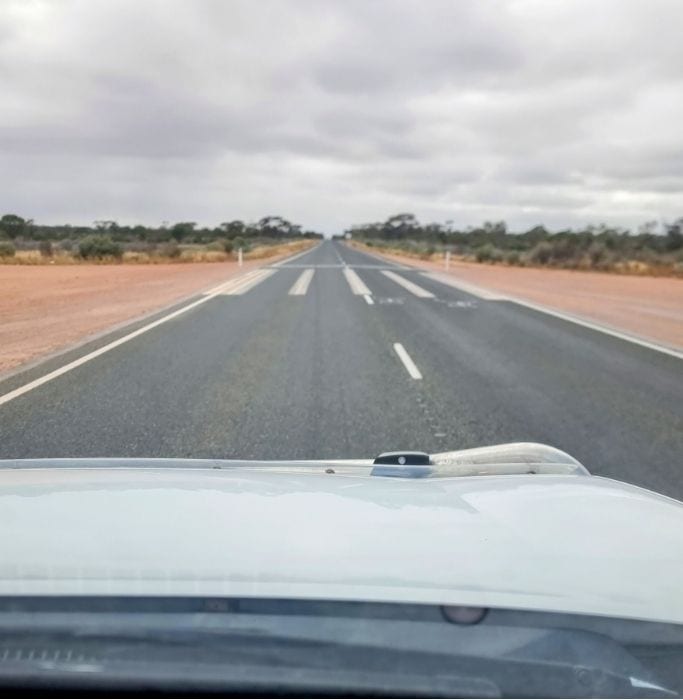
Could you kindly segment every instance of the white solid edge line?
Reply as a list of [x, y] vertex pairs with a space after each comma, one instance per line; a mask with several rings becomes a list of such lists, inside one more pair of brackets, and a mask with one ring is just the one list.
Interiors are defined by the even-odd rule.
[[342, 271], [350, 287], [353, 294], [358, 295], [371, 295], [371, 291], [369, 289], [355, 271], [345, 266]]
[[314, 275], [314, 269], [309, 268], [303, 271], [287, 294], [295, 296], [302, 296], [306, 294]]
[[367, 251], [358, 249], [351, 246], [347, 246], [351, 249], [363, 255], [373, 258], [382, 263], [384, 267], [391, 265], [394, 269], [402, 271], [406, 271], [418, 269], [408, 264], [403, 264], [392, 261], [382, 257], [381, 255], [371, 253]]
[[372, 305], [375, 303], [374, 302], [371, 295], [369, 294], [364, 294], [363, 297], [368, 305]]
[[468, 294], [487, 300], [507, 300], [510, 298], [501, 293], [498, 293], [467, 283], [461, 281], [457, 278], [452, 277], [449, 273], [431, 272], [421, 272], [422, 275], [430, 279], [438, 282], [458, 289]]
[[[0, 397], [0, 406], [46, 383], [67, 373], [72, 370], [141, 335], [177, 317], [186, 312], [203, 304], [220, 295], [222, 291], [211, 291], [199, 299], [150, 323], [68, 363], [44, 375], [5, 394]], [[252, 277], [252, 272], [245, 275], [213, 289], [221, 290], [227, 284], [241, 282], [247, 276]]]
[[683, 360], [683, 352], [652, 342], [639, 338], [635, 336], [612, 329], [612, 328], [561, 312], [514, 297], [508, 297], [507, 300], [516, 304], [527, 307], [533, 310], [553, 316], [565, 321], [579, 325], [649, 349]]
[[406, 369], [411, 378], [415, 380], [421, 380], [423, 377], [419, 370], [401, 343], [394, 343], [393, 348]]
[[434, 294], [407, 279], [404, 278], [392, 271], [383, 270], [381, 273], [414, 295], [421, 298], [434, 298]]
[[516, 297], [509, 296], [466, 283], [462, 283], [457, 279], [449, 279], [445, 273], [436, 273], [424, 272], [423, 275], [434, 280], [462, 290], [466, 293], [491, 301], [508, 301], [560, 319], [619, 339], [628, 342], [683, 360], [683, 352], [615, 329], [596, 322], [591, 321]]

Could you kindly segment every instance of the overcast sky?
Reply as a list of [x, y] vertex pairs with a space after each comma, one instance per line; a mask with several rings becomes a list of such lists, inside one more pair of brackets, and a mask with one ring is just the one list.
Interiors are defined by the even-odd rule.
[[503, 218], [515, 231], [541, 222], [553, 227], [605, 222], [634, 227], [647, 220], [683, 216], [683, 1], [612, 1], [407, 2], [374, 0], [331, 2], [237, 2], [0, 0], [0, 212], [14, 212], [42, 223], [87, 223], [104, 218], [126, 223], [190, 220], [205, 224], [277, 214], [316, 230], [336, 232], [354, 223], [382, 220], [396, 212], [413, 211], [423, 222], [452, 220], [459, 227]]

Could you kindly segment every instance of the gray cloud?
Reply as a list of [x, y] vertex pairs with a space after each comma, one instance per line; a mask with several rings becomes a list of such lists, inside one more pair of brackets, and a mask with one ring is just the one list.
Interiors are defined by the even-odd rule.
[[253, 219], [274, 211], [321, 230], [336, 232], [350, 223], [381, 219], [396, 211], [414, 211], [423, 221], [450, 219], [461, 226], [504, 217], [514, 229], [541, 222], [562, 227], [602, 221], [634, 226], [645, 220], [683, 215], [683, 45], [678, 35], [683, 19], [683, 5], [676, 0], [547, 3], [543, 0], [416, 2], [383, 1], [259, 2], [33, 0], [5, 1], [0, 9], [0, 141], [2, 208], [45, 222], [113, 218], [123, 222], [189, 219], [212, 224], [230, 217]]

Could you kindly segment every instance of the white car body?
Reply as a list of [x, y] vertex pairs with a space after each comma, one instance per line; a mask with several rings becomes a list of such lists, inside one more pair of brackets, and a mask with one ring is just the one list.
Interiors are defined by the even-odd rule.
[[[0, 469], [0, 595], [107, 595], [244, 596], [424, 603], [550, 611], [683, 623], [683, 504], [637, 487], [590, 475], [564, 453], [529, 444], [445, 454], [429, 479], [375, 476], [367, 462], [272, 466], [243, 464], [220, 469], [194, 462], [168, 469], [150, 461], [129, 460], [123, 467], [93, 459], [47, 466], [36, 460]], [[542, 457], [527, 458], [535, 448]]]

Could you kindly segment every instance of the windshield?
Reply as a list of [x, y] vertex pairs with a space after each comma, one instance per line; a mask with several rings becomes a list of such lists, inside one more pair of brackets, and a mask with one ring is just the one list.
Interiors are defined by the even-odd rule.
[[[160, 681], [182, 693], [213, 677], [216, 690], [294, 692], [444, 695], [620, 695], [680, 692], [683, 558], [683, 94], [680, 88], [682, 4], [675, 2], [463, 2], [175, 0], [164, 2], [0, 2], [0, 192], [0, 638], [0, 684], [83, 683], [87, 672], [60, 665], [70, 649], [94, 667], [89, 683]], [[447, 619], [450, 608], [485, 612], [472, 625]], [[292, 617], [265, 609], [294, 601], [303, 606]], [[250, 599], [265, 607], [242, 614]], [[264, 674], [270, 657], [278, 673]]]

